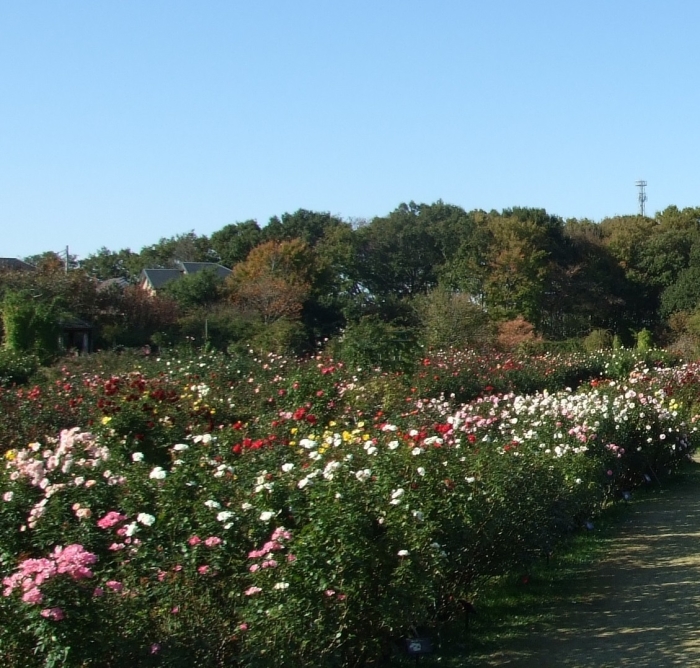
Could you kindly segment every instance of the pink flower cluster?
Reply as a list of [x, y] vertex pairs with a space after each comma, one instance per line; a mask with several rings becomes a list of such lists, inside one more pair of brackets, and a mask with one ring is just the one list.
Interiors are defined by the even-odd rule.
[[[254, 563], [249, 568], [249, 572], [255, 572], [260, 569], [273, 568], [277, 567], [278, 563], [273, 557], [273, 552], [283, 550], [286, 546], [280, 541], [288, 541], [292, 539], [292, 534], [282, 526], [275, 529], [270, 538], [260, 549], [249, 552], [248, 559], [263, 559], [261, 563]], [[287, 554], [287, 560], [292, 563], [296, 557], [292, 554]]]
[[[109, 449], [97, 444], [92, 434], [74, 428], [61, 431], [59, 439], [51, 441], [55, 448], [42, 449], [41, 443], [32, 443], [27, 448], [17, 451], [16, 455], [8, 461], [6, 466], [10, 470], [9, 479], [13, 481], [27, 479], [31, 485], [43, 490], [44, 497], [34, 505], [29, 514], [27, 524], [29, 528], [35, 528], [39, 519], [45, 514], [47, 501], [55, 494], [70, 485], [90, 487], [96, 484], [96, 480], [87, 480], [73, 472], [77, 469], [93, 470], [109, 459], [110, 455]], [[87, 519], [91, 513], [89, 509], [80, 507], [73, 509], [79, 519]], [[111, 485], [124, 483], [124, 478], [112, 476], [110, 471], [107, 482]]]
[[[3, 579], [4, 588], [3, 595], [9, 597], [17, 587], [23, 591], [22, 600], [30, 604], [39, 604], [44, 600], [40, 587], [51, 578], [64, 573], [76, 581], [90, 578], [93, 574], [89, 567], [97, 561], [97, 556], [85, 550], [82, 545], [73, 544], [65, 547], [57, 546], [48, 558], [28, 559], [21, 562], [16, 573]], [[62, 619], [63, 612], [57, 608], [51, 608], [47, 614], [41, 613], [46, 617], [56, 620]]]
[[618, 457], [616, 458], [621, 458], [624, 454], [625, 453], [625, 449], [620, 447], [615, 444], [610, 443], [605, 446], [606, 449], [610, 451]]
[[203, 540], [196, 535], [194, 535], [187, 541], [190, 546], [195, 546], [201, 543], [208, 547], [214, 547], [219, 545], [223, 542], [221, 538], [215, 536], [211, 536], [207, 539]]
[[250, 586], [244, 593], [244, 595], [248, 596], [252, 596], [263, 591], [262, 590], [261, 588], [256, 586]]
[[44, 617], [50, 619], [54, 621], [59, 621], [64, 619], [65, 615], [63, 611], [60, 607], [54, 607], [48, 608], [42, 610], [40, 614]]
[[121, 522], [125, 521], [127, 518], [127, 516], [121, 514], [116, 511], [110, 511], [103, 517], [97, 522], [97, 526], [102, 529], [108, 529]]
[[[68, 474], [74, 465], [89, 468], [93, 468], [109, 458], [109, 449], [97, 445], [92, 434], [85, 432], [80, 432], [79, 427], [68, 430], [62, 430], [55, 449], [45, 449], [38, 454], [42, 446], [38, 443], [33, 443], [28, 448], [18, 451], [15, 459], [8, 463], [8, 468], [16, 469], [10, 474], [10, 479], [29, 478], [29, 483], [51, 493], [53, 486], [48, 478], [49, 473], [60, 470], [62, 474]], [[77, 454], [83, 455], [78, 459], [74, 459]]]

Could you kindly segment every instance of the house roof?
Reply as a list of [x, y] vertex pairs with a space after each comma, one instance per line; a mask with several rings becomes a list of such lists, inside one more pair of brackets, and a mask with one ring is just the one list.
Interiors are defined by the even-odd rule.
[[176, 264], [178, 268], [172, 269], [143, 269], [142, 274], [143, 280], [145, 280], [152, 289], [157, 290], [170, 281], [178, 279], [185, 275], [194, 274], [207, 269], [214, 269], [218, 277], [222, 279], [226, 278], [232, 271], [220, 264], [209, 262], [184, 262], [178, 261]]
[[0, 258], [0, 270], [27, 270], [31, 271], [36, 270], [34, 266], [22, 260], [15, 258]]
[[117, 288], [122, 290], [130, 285], [127, 279], [120, 277], [117, 278], [111, 278], [100, 282], [97, 286], [97, 291], [102, 292], [113, 288]]
[[75, 316], [67, 314], [60, 318], [59, 323], [62, 329], [67, 330], [91, 330], [92, 326], [87, 322]]
[[157, 290], [170, 281], [180, 278], [184, 273], [178, 269], [143, 269], [142, 274], [153, 289]]
[[232, 271], [220, 264], [209, 262], [178, 262], [178, 265], [182, 267], [185, 274], [192, 274], [207, 269], [215, 269], [217, 274], [220, 278], [224, 278], [233, 272]]

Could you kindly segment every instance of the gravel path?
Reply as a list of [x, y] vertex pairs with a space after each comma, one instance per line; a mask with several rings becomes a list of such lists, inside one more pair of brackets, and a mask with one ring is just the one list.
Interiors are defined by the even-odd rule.
[[554, 610], [556, 622], [544, 631], [531, 634], [526, 640], [484, 658], [475, 665], [529, 668], [595, 668], [687, 666], [700, 666], [700, 463], [692, 471], [651, 498], [632, 505], [615, 538], [610, 541], [610, 550], [604, 559], [584, 571], [572, 583], [572, 599]]

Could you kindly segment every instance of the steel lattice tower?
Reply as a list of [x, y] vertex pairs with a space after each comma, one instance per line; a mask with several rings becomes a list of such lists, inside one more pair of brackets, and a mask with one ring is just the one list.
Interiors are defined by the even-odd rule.
[[640, 214], [643, 218], [645, 215], [645, 205], [647, 198], [645, 190], [647, 183], [645, 180], [640, 180], [636, 182], [636, 185], [639, 189], [639, 193], [638, 198], [639, 204]]

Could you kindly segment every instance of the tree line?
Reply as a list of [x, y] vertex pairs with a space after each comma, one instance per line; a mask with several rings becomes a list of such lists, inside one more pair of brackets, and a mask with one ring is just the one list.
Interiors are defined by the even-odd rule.
[[[549, 341], [565, 341], [597, 333], [630, 345], [639, 331], [651, 332], [657, 342], [690, 346], [700, 334], [700, 208], [669, 207], [654, 216], [615, 216], [596, 222], [585, 219], [564, 219], [543, 209], [514, 207], [500, 211], [471, 210], [439, 201], [431, 204], [403, 203], [386, 216], [349, 221], [329, 213], [300, 210], [272, 218], [264, 227], [252, 220], [227, 225], [209, 236], [189, 232], [161, 240], [138, 251], [101, 249], [81, 260], [70, 258], [70, 270], [65, 273], [63, 260], [51, 252], [26, 259], [38, 267], [37, 272], [5, 272], [0, 278], [0, 296], [8, 305], [21, 293], [94, 324], [99, 346], [206, 341], [215, 347], [254, 345], [264, 349], [308, 350], [329, 339], [342, 342], [346, 353], [390, 363], [420, 343], [427, 346], [472, 345], [521, 336]], [[170, 283], [155, 297], [148, 297], [134, 287], [143, 268], [172, 268], [179, 261], [219, 263], [234, 270], [225, 281], [207, 270]], [[100, 289], [100, 281], [123, 277], [133, 287]]]

